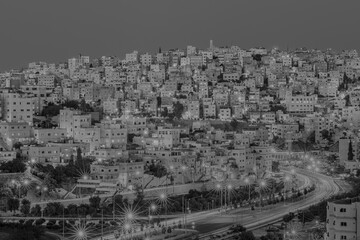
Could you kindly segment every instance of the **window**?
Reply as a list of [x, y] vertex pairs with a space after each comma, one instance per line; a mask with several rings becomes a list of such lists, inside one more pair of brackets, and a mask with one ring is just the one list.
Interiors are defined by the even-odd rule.
[[342, 208], [341, 207], [340, 212], [346, 212], [346, 208]]
[[342, 234], [340, 239], [342, 240], [346, 240], [348, 238], [344, 235], [343, 236]]
[[343, 226], [347, 226], [347, 222], [341, 222], [341, 224], [339, 225]]

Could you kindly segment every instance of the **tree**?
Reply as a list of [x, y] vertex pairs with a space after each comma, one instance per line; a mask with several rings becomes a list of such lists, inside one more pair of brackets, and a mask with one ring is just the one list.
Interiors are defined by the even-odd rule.
[[290, 220], [294, 219], [295, 216], [294, 213], [290, 213], [288, 214], [283, 217], [283, 221], [286, 223], [292, 221]]
[[168, 116], [168, 109], [166, 106], [162, 112], [161, 111], [161, 116], [165, 118], [169, 117]]
[[149, 171], [147, 172], [151, 175], [153, 175], [158, 178], [161, 178], [167, 175], [167, 171], [166, 167], [159, 163], [155, 164], [153, 162], [149, 167]]
[[30, 212], [31, 216], [40, 216], [41, 214], [41, 209], [40, 205], [36, 204], [38, 205], [36, 205], [33, 207], [32, 207]]
[[90, 205], [90, 207], [92, 207], [96, 209], [98, 209], [100, 207], [101, 199], [99, 196], [94, 196], [89, 199]]
[[10, 161], [1, 163], [0, 166], [0, 170], [1, 170], [8, 173], [12, 173], [23, 172], [26, 170], [26, 166], [23, 160], [19, 158], [17, 158]]
[[75, 216], [77, 213], [78, 206], [74, 204], [69, 204], [67, 207], [67, 211], [70, 216]]
[[93, 108], [87, 103], [86, 104], [85, 99], [81, 99], [79, 106], [79, 109], [83, 112], [93, 112]]
[[178, 118], [179, 119], [181, 118], [184, 110], [184, 106], [178, 101], [174, 103], [173, 104], [173, 111], [174, 117]]
[[14, 212], [18, 210], [20, 205], [20, 203], [19, 199], [14, 198], [10, 198], [7, 203], [8, 207], [9, 210]]
[[348, 152], [348, 160], [351, 161], [353, 160], [354, 156], [353, 151], [352, 142], [350, 139], [349, 143]]
[[262, 58], [261, 54], [255, 54], [254, 56], [253, 54], [253, 59], [258, 62], [259, 62], [263, 59]]
[[51, 202], [47, 204], [44, 210], [44, 214], [47, 216], [61, 216], [64, 208], [62, 204], [58, 202]]
[[237, 120], [235, 119], [233, 119], [230, 123], [230, 125], [233, 131], [237, 131], [237, 129], [239, 126], [239, 124]]
[[238, 239], [243, 240], [256, 240], [255, 236], [254, 236], [253, 232], [249, 231], [244, 231], [246, 232], [242, 232], [238, 235]]
[[268, 77], [265, 77], [264, 80], [263, 85], [266, 89], [268, 86]]
[[57, 185], [57, 183], [55, 179], [53, 178], [51, 172], [50, 174], [46, 174], [44, 179], [44, 183], [46, 186], [48, 190], [48, 192], [54, 191]]
[[272, 171], [274, 172], [278, 172], [281, 170], [279, 169], [280, 163], [277, 161], [272, 161]]
[[329, 141], [331, 141], [331, 136], [330, 132], [326, 129], [322, 130], [320, 133], [322, 134], [322, 138], [327, 139]]
[[19, 149], [24, 145], [20, 142], [17, 142], [13, 144], [13, 147], [18, 150]]
[[67, 100], [63, 105], [63, 106], [68, 108], [79, 109], [79, 105], [78, 101], [74, 100]]
[[344, 99], [345, 99], [346, 103], [345, 101], [345, 106], [351, 106], [350, 96], [348, 95], [346, 95]]
[[49, 103], [49, 105], [45, 107], [42, 111], [41, 115], [44, 116], [51, 117], [59, 115], [61, 109], [63, 109], [63, 106], [59, 105], [50, 105]]
[[24, 198], [21, 202], [21, 206], [20, 210], [24, 215], [28, 215], [30, 212], [30, 206], [31, 204], [29, 200], [25, 199]]

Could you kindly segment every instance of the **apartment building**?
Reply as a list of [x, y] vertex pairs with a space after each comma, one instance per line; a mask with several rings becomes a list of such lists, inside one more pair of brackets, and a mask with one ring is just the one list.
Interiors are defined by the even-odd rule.
[[333, 201], [328, 202], [327, 207], [326, 232], [324, 235], [324, 240], [345, 240], [358, 239], [360, 236], [360, 198], [354, 198], [352, 199], [348, 199]]
[[8, 122], [25, 122], [31, 125], [33, 123], [34, 105], [34, 98], [30, 97], [26, 94], [8, 89], [0, 90], [0, 95], [1, 113], [2, 119]]
[[91, 125], [91, 115], [89, 114], [81, 114], [81, 112], [77, 110], [65, 109], [61, 110], [60, 109], [59, 124], [60, 128], [68, 130], [67, 131], [67, 137], [74, 137], [74, 133], [76, 129], [81, 128], [89, 128]]
[[302, 113], [302, 114], [306, 113], [310, 113], [314, 112], [314, 107], [317, 102], [317, 95], [306, 96], [304, 95], [294, 95], [290, 94], [286, 96], [285, 102], [287, 109], [288, 112], [296, 114], [297, 113]]

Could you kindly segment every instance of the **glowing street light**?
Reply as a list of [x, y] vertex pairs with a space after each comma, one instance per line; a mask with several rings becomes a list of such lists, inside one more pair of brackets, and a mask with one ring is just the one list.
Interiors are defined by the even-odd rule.
[[127, 215], [127, 219], [132, 220], [134, 218], [134, 214], [132, 213], [128, 213]]
[[151, 204], [149, 208], [149, 224], [150, 226], [151, 216], [151, 211], [154, 212], [155, 212], [157, 208], [155, 204]]
[[244, 181], [248, 187], [248, 200], [250, 203], [250, 193], [251, 195], [250, 189], [251, 191], [251, 186], [249, 178], [245, 178]]

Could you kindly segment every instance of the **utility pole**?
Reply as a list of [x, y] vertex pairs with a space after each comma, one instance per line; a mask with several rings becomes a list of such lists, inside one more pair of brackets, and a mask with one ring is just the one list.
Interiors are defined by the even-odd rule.
[[103, 239], [103, 226], [104, 222], [103, 217], [103, 207], [102, 205], [101, 211], [102, 215], [101, 220], [102, 218], [101, 222], [102, 220], [101, 225], [101, 239]]
[[115, 196], [117, 195], [114, 195], [113, 198], [113, 221], [115, 221]]
[[65, 208], [63, 205], [63, 238], [65, 238], [64, 233], [65, 235], [64, 224], [65, 224], [65, 220], [64, 213]]

